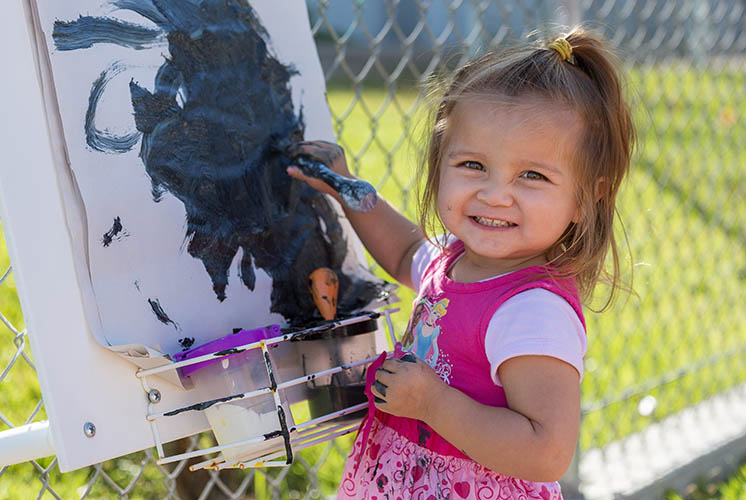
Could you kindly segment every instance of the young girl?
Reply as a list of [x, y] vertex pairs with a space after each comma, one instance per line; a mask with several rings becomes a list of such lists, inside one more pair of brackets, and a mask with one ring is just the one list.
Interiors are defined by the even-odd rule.
[[[370, 213], [345, 212], [359, 236], [375, 260], [398, 281], [420, 291], [404, 340], [407, 356], [400, 349], [368, 370], [376, 405], [357, 437], [343, 474], [337, 497], [376, 499], [506, 498], [561, 499], [558, 480], [568, 468], [576, 446], [580, 409], [580, 393], [586, 338], [581, 302], [588, 299], [597, 280], [605, 274], [613, 291], [618, 282], [619, 264], [612, 226], [618, 189], [629, 165], [634, 132], [614, 62], [598, 37], [579, 28], [543, 47], [528, 47], [477, 58], [457, 71], [447, 87], [436, 113], [424, 165], [425, 186], [419, 228], [381, 199]], [[350, 178], [342, 149], [326, 142], [304, 142], [297, 148]], [[287, 173], [339, 199], [337, 194], [323, 182], [304, 176], [292, 165]], [[433, 242], [425, 236], [438, 222], [444, 235]], [[603, 264], [610, 249], [613, 267], [607, 274]]]

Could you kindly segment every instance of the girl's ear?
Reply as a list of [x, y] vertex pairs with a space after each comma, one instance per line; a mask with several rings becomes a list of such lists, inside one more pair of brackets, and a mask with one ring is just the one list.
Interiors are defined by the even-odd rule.
[[571, 219], [571, 223], [578, 224], [581, 218], [581, 205], [579, 204], [578, 203]]
[[595, 202], [597, 203], [602, 198], [604, 193], [606, 189], [606, 180], [604, 177], [600, 177], [596, 182], [595, 189]]

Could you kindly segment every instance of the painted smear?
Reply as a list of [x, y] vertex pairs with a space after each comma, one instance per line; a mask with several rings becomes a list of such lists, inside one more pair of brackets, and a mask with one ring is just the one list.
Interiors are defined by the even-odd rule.
[[[325, 196], [287, 175], [286, 169], [291, 160], [284, 153], [291, 145], [303, 139], [305, 128], [302, 110], [293, 109], [290, 80], [298, 71], [275, 58], [267, 49], [268, 34], [246, 0], [195, 0], [187, 2], [164, 2], [153, 0], [116, 0], [109, 3], [121, 9], [136, 12], [155, 24], [168, 44], [168, 55], [156, 74], [153, 91], [140, 82], [130, 81], [130, 98], [141, 143], [140, 157], [151, 180], [153, 200], [158, 203], [166, 193], [184, 203], [187, 220], [185, 238], [188, 254], [201, 261], [210, 278], [216, 299], [225, 301], [231, 263], [241, 250], [238, 278], [243, 285], [253, 291], [256, 281], [255, 268], [263, 269], [272, 279], [271, 311], [282, 315], [292, 324], [301, 324], [320, 317], [305, 283], [309, 274], [318, 267], [332, 268], [339, 278], [338, 314], [346, 315], [388, 295], [388, 285], [360, 267], [352, 273], [341, 271], [348, 247], [336, 212]], [[154, 33], [133, 31], [127, 22], [114, 29], [107, 20], [107, 33], [117, 33], [117, 37], [87, 34], [79, 18], [74, 30], [60, 22], [55, 23], [56, 38], [73, 48], [72, 36], [80, 46], [104, 42], [142, 45], [157, 38]], [[135, 136], [114, 137], [92, 126], [97, 102], [107, 82], [121, 70], [116, 62], [94, 82], [86, 123], [89, 146], [98, 151], [118, 154], [130, 148]]]
[[159, 302], [159, 299], [148, 299], [148, 302], [151, 308], [157, 319], [161, 322], [165, 324], [172, 324], [175, 329], [179, 330], [178, 325], [172, 320], [169, 317], [165, 312]]
[[132, 149], [137, 143], [141, 135], [135, 132], [121, 136], [117, 136], [106, 130], [100, 130], [96, 127], [95, 120], [95, 115], [98, 104], [109, 81], [117, 75], [122, 72], [124, 68], [116, 61], [108, 68], [102, 72], [98, 78], [94, 81], [90, 92], [88, 108], [86, 112], [84, 129], [86, 134], [86, 142], [93, 149], [100, 152], [115, 153], [123, 153]]
[[417, 431], [418, 429], [418, 444], [421, 446], [425, 446], [430, 438], [432, 433], [426, 428], [418, 423]]
[[[120, 217], [115, 217], [113, 224], [110, 230], [105, 233], [102, 238], [102, 243], [104, 247], [108, 247], [113, 241], [120, 241], [129, 235], [123, 228]], [[136, 286], [139, 291], [139, 285], [135, 282]]]
[[160, 30], [147, 28], [139, 25], [109, 18], [86, 16], [80, 16], [77, 20], [69, 22], [59, 21], [54, 22], [53, 38], [56, 50], [67, 51], [89, 48], [98, 43], [110, 43], [139, 50], [149, 47], [158, 42], [163, 42], [163, 34]]
[[229, 401], [235, 399], [241, 398], [243, 396], [243, 392], [242, 394], [233, 395], [219, 398], [176, 409], [168, 412], [164, 413], [164, 416], [174, 416], [187, 411], [202, 411], [218, 403]]

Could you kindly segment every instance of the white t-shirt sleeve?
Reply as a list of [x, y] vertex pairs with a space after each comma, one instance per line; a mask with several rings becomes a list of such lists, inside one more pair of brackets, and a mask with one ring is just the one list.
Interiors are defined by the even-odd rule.
[[[411, 277], [413, 286], [415, 289], [419, 289], [421, 279], [429, 263], [437, 257], [441, 253], [441, 249], [430, 241], [426, 239], [422, 241], [413, 256], [411, 271]], [[435, 237], [440, 241], [442, 236]]]
[[497, 374], [500, 364], [511, 358], [523, 355], [543, 355], [557, 358], [573, 366], [578, 371], [581, 381], [583, 376], [583, 358], [587, 349], [587, 340], [583, 326], [574, 310], [567, 301], [560, 296], [545, 289], [535, 288], [517, 294], [504, 302], [495, 313], [488, 324], [485, 340], [485, 352], [490, 363], [492, 378], [497, 385], [502, 385]]

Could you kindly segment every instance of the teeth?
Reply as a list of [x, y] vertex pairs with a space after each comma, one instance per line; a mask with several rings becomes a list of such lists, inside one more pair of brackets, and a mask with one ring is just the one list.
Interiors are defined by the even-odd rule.
[[502, 220], [486, 218], [478, 216], [474, 216], [474, 220], [480, 224], [492, 227], [507, 227], [515, 225], [515, 224]]

